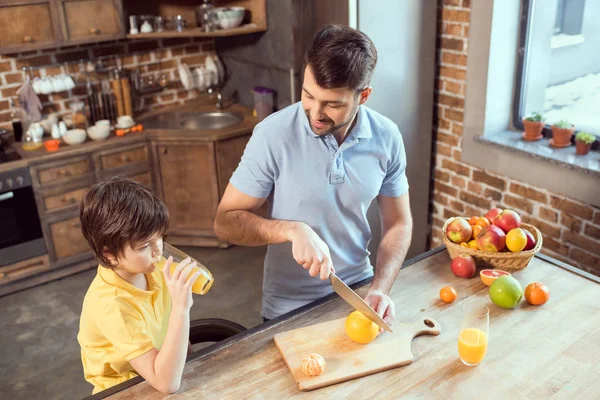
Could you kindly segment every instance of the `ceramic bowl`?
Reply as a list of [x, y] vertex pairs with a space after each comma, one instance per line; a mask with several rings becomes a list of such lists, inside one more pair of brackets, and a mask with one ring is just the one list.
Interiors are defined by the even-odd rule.
[[96, 125], [89, 128], [88, 127], [87, 133], [90, 138], [95, 141], [105, 140], [109, 135], [110, 133], [110, 126], [108, 125]]
[[63, 136], [63, 140], [68, 144], [70, 145], [74, 145], [83, 143], [86, 139], [86, 130], [82, 129], [72, 129], [67, 131], [67, 133]]
[[223, 7], [221, 8], [215, 8], [215, 12], [218, 20], [218, 24], [224, 29], [229, 29], [237, 27], [241, 24], [244, 18], [246, 9], [242, 7]]

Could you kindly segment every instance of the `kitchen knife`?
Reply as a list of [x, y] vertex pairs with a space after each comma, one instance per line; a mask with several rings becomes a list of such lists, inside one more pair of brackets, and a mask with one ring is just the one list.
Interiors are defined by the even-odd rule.
[[330, 278], [333, 290], [342, 298], [353, 307], [360, 312], [366, 317], [375, 323], [381, 328], [392, 333], [393, 333], [392, 329], [365, 301], [332, 272], [330, 274]]

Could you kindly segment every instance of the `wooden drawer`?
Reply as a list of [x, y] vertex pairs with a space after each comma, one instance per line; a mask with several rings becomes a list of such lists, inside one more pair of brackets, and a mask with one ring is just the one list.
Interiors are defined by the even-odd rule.
[[125, 36], [122, 21], [120, 0], [61, 0], [60, 3], [61, 10], [60, 10], [64, 25], [65, 42], [91, 42], [103, 40], [114, 39]]
[[65, 219], [59, 220], [48, 224], [48, 230], [50, 234], [51, 253], [54, 260], [61, 260], [90, 252], [90, 248], [81, 231], [81, 225], [78, 215], [71, 215]]
[[33, 174], [37, 179], [40, 185], [53, 184], [67, 181], [84, 176], [93, 172], [88, 157], [70, 161], [62, 164], [50, 166], [33, 167], [32, 170]]
[[47, 212], [55, 212], [66, 208], [73, 207], [77, 206], [78, 207], [83, 197], [89, 189], [89, 187], [75, 189], [58, 194], [44, 196], [42, 199], [44, 210]]
[[104, 170], [114, 170], [136, 164], [143, 163], [147, 164], [149, 159], [148, 151], [148, 147], [145, 143], [144, 145], [120, 151], [116, 151], [99, 154], [99, 165]]
[[153, 188], [153, 184], [151, 175], [150, 171], [148, 171], [141, 173], [132, 175], [126, 177], [140, 183], [147, 187], [151, 189]]
[[39, 1], [34, 4], [7, 4], [4, 2], [0, 2], [0, 53], [7, 53], [17, 51], [21, 51], [48, 46], [57, 43], [59, 39], [57, 27], [53, 19], [53, 11], [51, 1]]

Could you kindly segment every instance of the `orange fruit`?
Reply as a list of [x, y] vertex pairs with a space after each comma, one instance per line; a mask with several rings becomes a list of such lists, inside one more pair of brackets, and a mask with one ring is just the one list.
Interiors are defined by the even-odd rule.
[[483, 228], [484, 228], [490, 225], [490, 221], [485, 217], [478, 217], [476, 220], [475, 224], [480, 226]]
[[362, 344], [366, 344], [371, 342], [377, 337], [379, 330], [379, 326], [363, 315], [360, 311], [356, 310], [347, 317], [345, 324], [345, 330], [349, 338], [355, 342]]
[[471, 240], [467, 243], [469, 248], [474, 250], [478, 250], [477, 242], [474, 238], [473, 240]]
[[477, 238], [483, 229], [483, 227], [477, 224], [472, 226], [472, 238], [475, 239]]
[[550, 293], [548, 288], [543, 284], [538, 282], [534, 282], [529, 284], [526, 288], [524, 294], [527, 302], [532, 305], [542, 305], [546, 303], [549, 299]]
[[453, 287], [449, 286], [445, 286], [440, 290], [439, 295], [441, 300], [446, 303], [451, 303], [456, 300], [457, 296], [457, 292], [456, 291]]
[[468, 244], [466, 243], [468, 242], [462, 242], [461, 241], [460, 246], [465, 248], [469, 248]]
[[510, 251], [515, 252], [519, 252], [523, 250], [527, 244], [527, 237], [524, 230], [521, 228], [516, 228], [509, 231], [506, 236], [506, 246]]
[[470, 221], [468, 221], [470, 225], [472, 225], [476, 224], [476, 222], [479, 217], [477, 216], [473, 216], [468, 220]]
[[484, 269], [480, 271], [480, 277], [482, 281], [486, 286], [490, 286], [498, 277], [505, 275], [510, 276], [511, 274], [505, 271], [497, 269]]

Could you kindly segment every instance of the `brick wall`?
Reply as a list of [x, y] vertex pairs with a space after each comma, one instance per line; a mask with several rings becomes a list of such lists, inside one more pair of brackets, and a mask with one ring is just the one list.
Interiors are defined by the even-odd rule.
[[[123, 67], [130, 69], [140, 68], [141, 76], [153, 75], [163, 70], [173, 83], [169, 88], [155, 94], [144, 96], [144, 111], [184, 102], [202, 95], [197, 90], [184, 90], [179, 80], [177, 69], [179, 61], [184, 62], [192, 68], [204, 62], [206, 54], [214, 51], [214, 43], [213, 39], [186, 38], [184, 39], [163, 39], [159, 40], [119, 41], [57, 49], [51, 49], [0, 56], [0, 128], [11, 129], [9, 103], [8, 99], [12, 97], [16, 99], [16, 93], [26, 76], [21, 70], [22, 66], [40, 66], [68, 61], [74, 61], [118, 54], [121, 58]], [[36, 76], [51, 76], [63, 73], [72, 73], [82, 86], [63, 92], [40, 96], [44, 108], [43, 112], [57, 112], [64, 114], [68, 112], [70, 103], [85, 98], [86, 92], [84, 75], [78, 73], [79, 69], [78, 64], [60, 65], [33, 70]], [[114, 65], [113, 60], [108, 60], [108, 65]]]
[[461, 161], [466, 68], [470, 9], [470, 0], [439, 0], [438, 18], [437, 63], [434, 121], [434, 139], [435, 165], [432, 221], [433, 227], [431, 246], [439, 246], [442, 242], [442, 226], [447, 218], [458, 215], [468, 216], [483, 215], [490, 207], [510, 208], [520, 213], [524, 221], [540, 228], [544, 238], [543, 252], [565, 262], [600, 276], [600, 209], [591, 205], [478, 168]]

